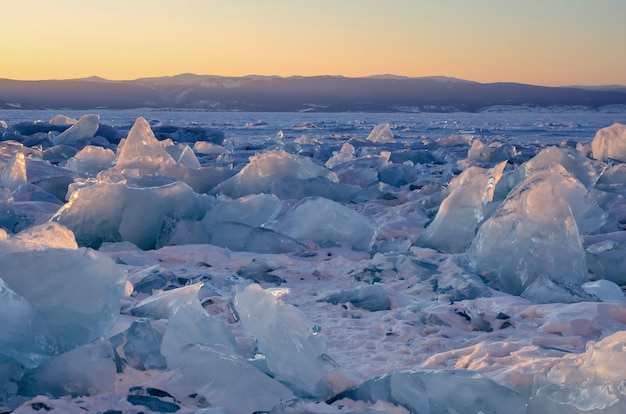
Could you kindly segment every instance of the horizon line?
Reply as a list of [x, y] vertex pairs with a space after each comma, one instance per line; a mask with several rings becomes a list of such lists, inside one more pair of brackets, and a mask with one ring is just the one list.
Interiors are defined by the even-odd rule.
[[492, 84], [514, 84], [535, 86], [551, 88], [626, 88], [626, 84], [600, 84], [548, 85], [538, 84], [507, 80], [508, 81], [499, 81], [483, 82], [450, 76], [442, 75], [412, 76], [384, 73], [361, 76], [350, 76], [338, 74], [296, 75], [264, 75], [260, 74], [234, 75], [199, 74], [191, 72], [184, 72], [173, 75], [148, 76], [131, 79], [114, 79], [108, 78], [98, 75], [92, 75], [83, 77], [69, 78], [24, 79], [5, 78], [1, 77], [0, 79], [21, 82], [71, 81], [87, 81], [92, 80], [96, 81], [117, 82], [132, 82], [144, 80], [153, 80], [189, 76], [239, 79], [256, 77], [261, 78], [277, 78], [281, 79], [302, 78], [335, 77], [349, 79], [404, 79], [408, 80], [415, 79], [437, 79], [463, 82], [476, 83], [485, 85]]

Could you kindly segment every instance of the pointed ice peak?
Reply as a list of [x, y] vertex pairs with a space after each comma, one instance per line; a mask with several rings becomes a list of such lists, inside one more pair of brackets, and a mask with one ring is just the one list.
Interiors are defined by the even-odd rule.
[[390, 143], [395, 142], [394, 134], [391, 130], [389, 123], [382, 123], [376, 125], [372, 130], [366, 140], [376, 143]]
[[122, 169], [127, 168], [158, 169], [160, 166], [168, 164], [176, 164], [175, 160], [168, 154], [154, 134], [147, 121], [142, 117], [138, 117], [131, 129], [118, 155], [117, 167]]

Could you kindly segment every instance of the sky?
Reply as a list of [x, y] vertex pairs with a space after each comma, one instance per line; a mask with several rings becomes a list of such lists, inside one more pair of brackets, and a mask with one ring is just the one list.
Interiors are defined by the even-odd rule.
[[337, 75], [356, 77], [383, 74], [411, 76], [447, 76], [482, 82], [516, 82], [550, 86], [626, 84], [626, 0], [186, 0], [0, 0], [0, 78], [26, 80], [79, 78], [93, 76], [122, 80], [190, 73], [227, 76], [264, 75], [294, 76]]

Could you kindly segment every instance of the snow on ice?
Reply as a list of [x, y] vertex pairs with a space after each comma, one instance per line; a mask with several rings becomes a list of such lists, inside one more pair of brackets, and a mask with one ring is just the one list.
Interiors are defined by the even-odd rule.
[[621, 113], [364, 114], [263, 114], [227, 113], [104, 111], [98, 114], [3, 111], [0, 130], [0, 408], [9, 413], [50, 412], [307, 413], [559, 413], [624, 412], [626, 408], [626, 275], [626, 167], [624, 117]]

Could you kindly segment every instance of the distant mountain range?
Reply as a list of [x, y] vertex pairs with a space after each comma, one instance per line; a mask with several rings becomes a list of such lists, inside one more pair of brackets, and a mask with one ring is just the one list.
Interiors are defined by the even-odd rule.
[[626, 109], [626, 86], [581, 87], [546, 87], [515, 83], [481, 83], [445, 77], [431, 77], [413, 78], [390, 75], [382, 75], [360, 78], [350, 78], [339, 76], [288, 77], [262, 76], [226, 77], [205, 75], [183, 74], [170, 77], [146, 78], [128, 81], [112, 81], [96, 77], [66, 80], [21, 81], [0, 79], [0, 109], [76, 109], [80, 110], [106, 108], [113, 109], [154, 108], [196, 109], [218, 111], [243, 111], [294, 112], [302, 111], [331, 112], [475, 112], [489, 110], [502, 110], [519, 107], [552, 110], [567, 108], [597, 110]]

